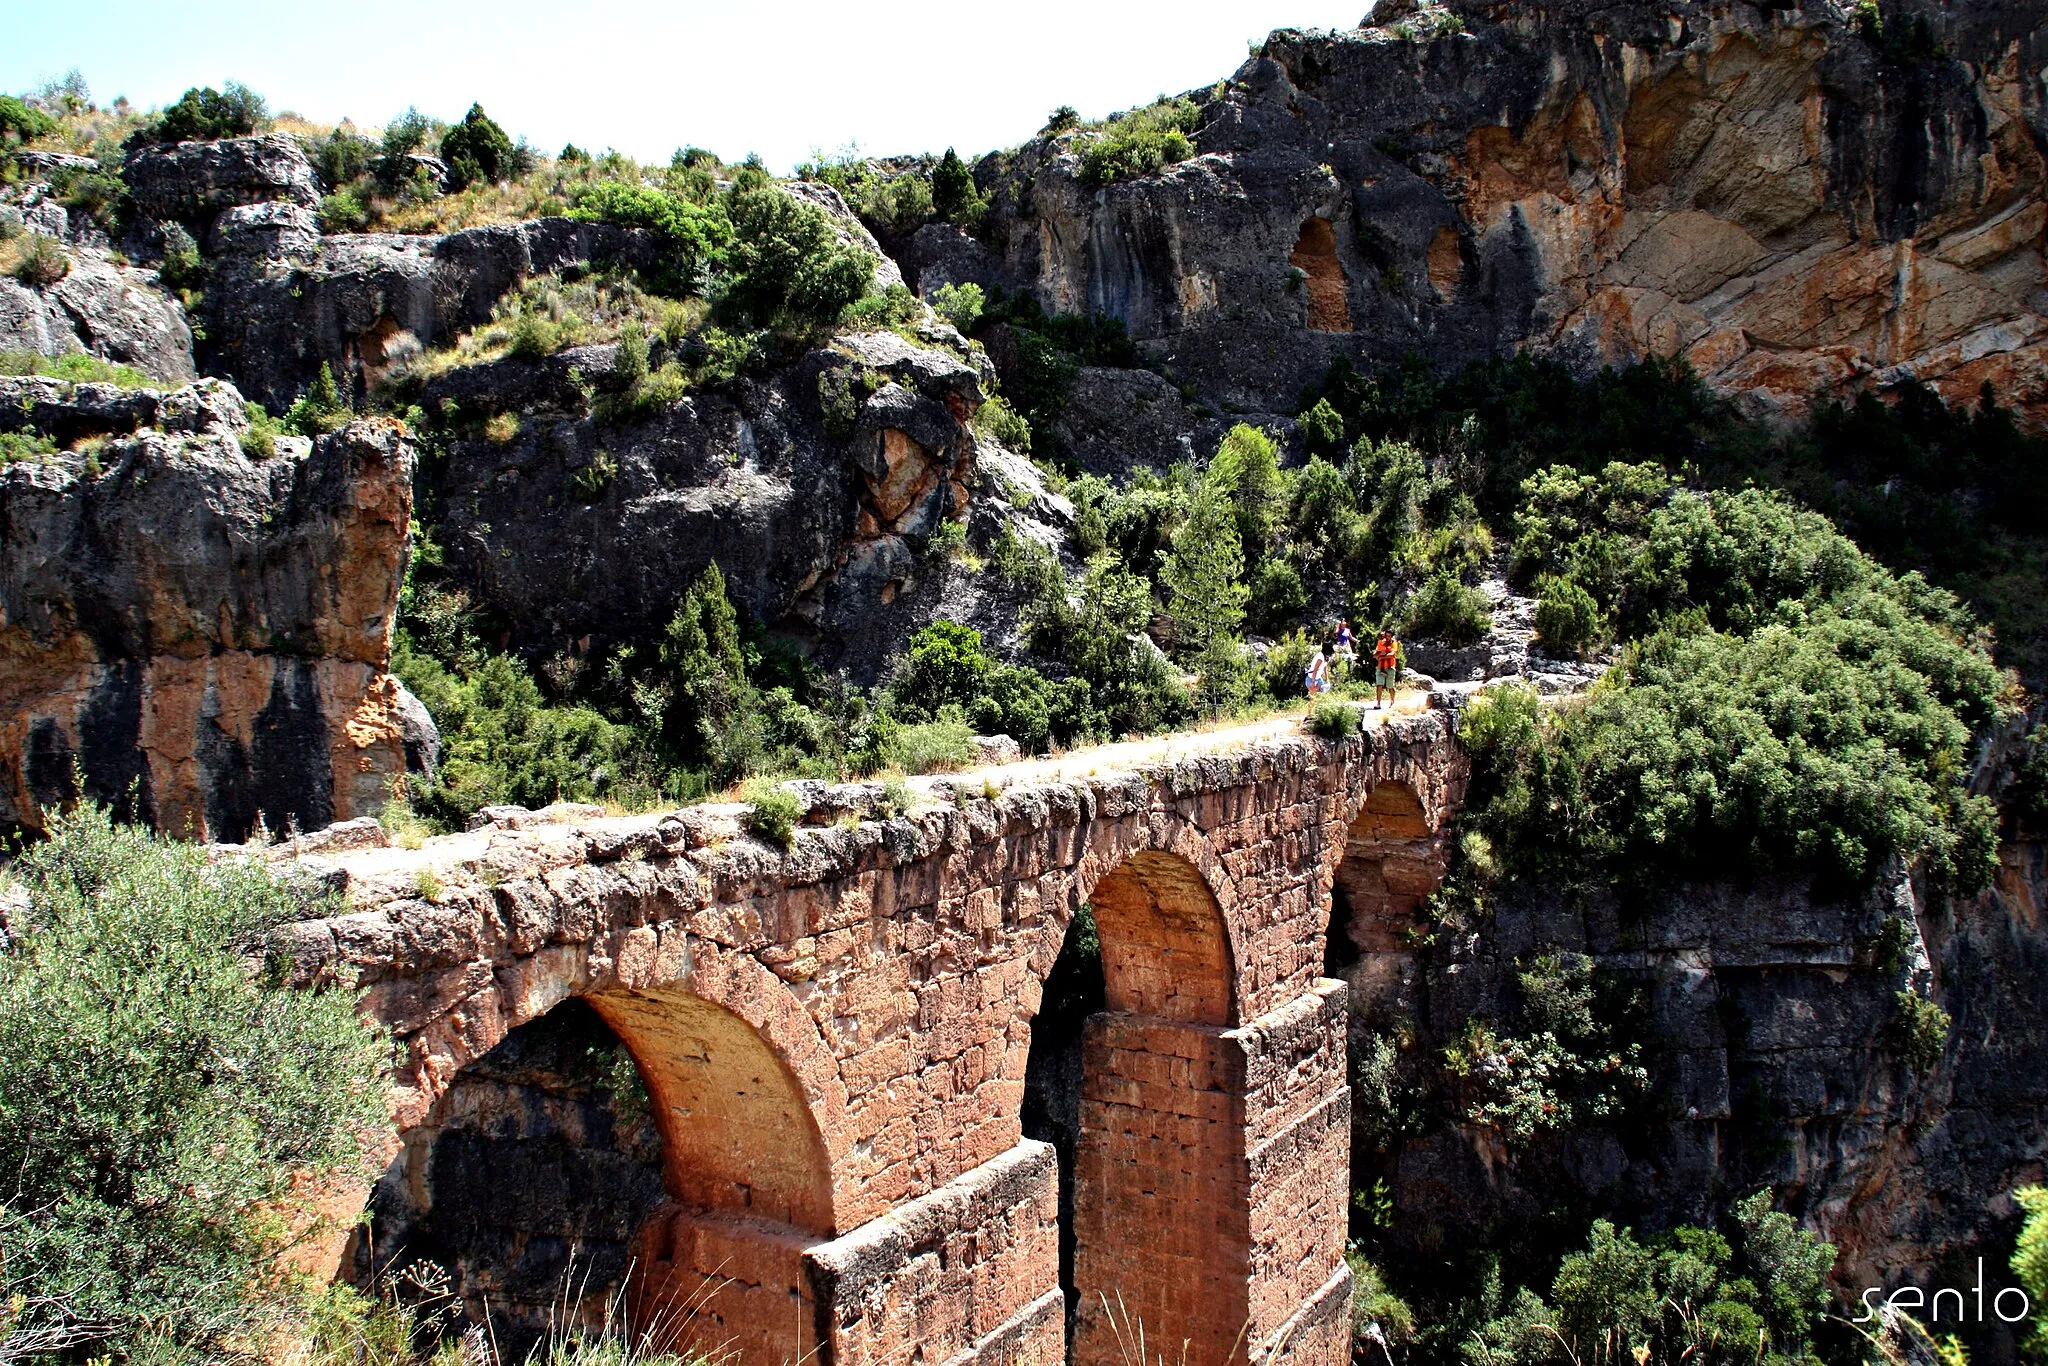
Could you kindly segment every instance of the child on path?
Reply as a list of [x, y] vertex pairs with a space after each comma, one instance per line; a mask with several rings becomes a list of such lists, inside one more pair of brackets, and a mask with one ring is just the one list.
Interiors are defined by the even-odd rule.
[[1312, 700], [1329, 689], [1329, 661], [1323, 650], [1319, 646], [1308, 664], [1306, 676], [1306, 689], [1308, 698]]

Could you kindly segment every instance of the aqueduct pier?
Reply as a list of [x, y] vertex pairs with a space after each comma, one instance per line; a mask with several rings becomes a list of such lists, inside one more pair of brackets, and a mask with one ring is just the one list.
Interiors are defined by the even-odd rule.
[[[1349, 1361], [1347, 985], [1325, 975], [1333, 902], [1360, 924], [1404, 919], [1433, 882], [1468, 770], [1445, 716], [1397, 716], [1341, 743], [1291, 733], [1122, 768], [1046, 777], [1042, 765], [929, 783], [925, 802], [884, 819], [877, 785], [807, 786], [810, 813], [785, 852], [743, 836], [735, 806], [609, 819], [590, 808], [504, 813], [472, 833], [396, 849], [366, 820], [304, 837], [286, 856], [348, 895], [350, 912], [290, 929], [306, 975], [353, 969], [401, 1050], [391, 1101], [395, 1154], [379, 1188], [416, 1213], [453, 1184], [460, 1149], [437, 1144], [470, 1075], [561, 1011], [593, 1011], [631, 1054], [659, 1140], [658, 1185], [635, 1211], [622, 1299], [636, 1322], [746, 1362], [1118, 1362], [1117, 1331], [1144, 1323], [1148, 1342], [1191, 1363]], [[1027, 1079], [1042, 996], [1084, 906], [1099, 940], [1099, 1006], [1075, 1029], [1067, 1143], [1026, 1137]], [[561, 1152], [603, 1139], [602, 1125], [579, 1119], [552, 1135]], [[469, 1173], [469, 1179], [517, 1187], [516, 1172]]]

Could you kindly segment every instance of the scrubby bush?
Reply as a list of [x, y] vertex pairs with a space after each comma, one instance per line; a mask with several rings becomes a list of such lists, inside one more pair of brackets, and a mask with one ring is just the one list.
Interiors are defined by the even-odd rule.
[[1168, 99], [1112, 117], [1088, 144], [1082, 154], [1082, 180], [1095, 186], [1142, 175], [1194, 155], [1194, 146], [1190, 136], [1200, 126], [1201, 112], [1191, 99]]
[[317, 209], [322, 231], [329, 234], [363, 232], [370, 222], [370, 209], [353, 190], [343, 189], [321, 198]]
[[141, 388], [160, 387], [160, 381], [135, 368], [106, 361], [88, 353], [76, 352], [52, 359], [30, 351], [0, 351], [0, 375], [44, 375], [72, 383], [90, 383], [111, 384], [123, 388]]
[[48, 135], [56, 129], [58, 123], [51, 116], [26, 104], [16, 97], [0, 95], [0, 146], [34, 141]]
[[282, 1260], [315, 1219], [311, 1201], [324, 1178], [368, 1176], [366, 1138], [386, 1123], [381, 1074], [389, 1045], [360, 1020], [348, 985], [319, 992], [286, 985], [288, 963], [267, 937], [278, 924], [331, 910], [319, 896], [277, 883], [259, 863], [211, 862], [203, 850], [114, 824], [103, 810], [88, 806], [53, 817], [49, 839], [24, 851], [12, 870], [26, 901], [13, 911], [0, 963], [0, 1160], [8, 1174], [0, 1209], [7, 1301], [0, 1302], [0, 1355], [41, 1359], [226, 1360], [280, 1328], [293, 1310]]
[[154, 140], [166, 144], [188, 141], [210, 141], [251, 135], [269, 126], [269, 111], [264, 99], [244, 85], [229, 81], [223, 90], [218, 91], [211, 87], [189, 89], [161, 114], [153, 130]]
[[759, 778], [747, 784], [740, 797], [748, 806], [743, 818], [746, 830], [764, 842], [786, 848], [793, 842], [795, 828], [804, 813], [802, 800], [783, 783]]
[[[2048, 1187], [2030, 1186], [2014, 1190], [2014, 1199], [2025, 1216], [2010, 1262], [2011, 1269], [2035, 1306], [2048, 1302]], [[2048, 1315], [2037, 1314], [2024, 1340], [2024, 1351], [2031, 1362], [2048, 1361]]]
[[736, 184], [729, 207], [734, 233], [725, 261], [732, 278], [723, 302], [734, 315], [763, 325], [782, 323], [801, 325], [835, 321], [846, 307], [872, 290], [876, 261], [869, 253], [841, 239], [825, 212], [764, 180], [756, 185]]
[[1897, 1034], [1901, 1059], [1915, 1072], [1926, 1073], [1938, 1065], [1945, 1052], [1952, 1021], [1950, 1015], [1937, 1003], [1910, 990], [1896, 993], [1898, 1013]]
[[448, 166], [451, 179], [457, 188], [476, 182], [494, 183], [513, 174], [514, 146], [504, 130], [486, 115], [479, 104], [473, 103], [462, 120], [443, 136], [439, 149], [440, 158]]
[[1335, 701], [1318, 702], [1309, 719], [1309, 726], [1313, 733], [1330, 740], [1341, 740], [1360, 731], [1363, 714], [1355, 704]]
[[1201, 653], [1214, 639], [1234, 637], [1242, 623], [1249, 590], [1244, 581], [1244, 558], [1235, 515], [1224, 491], [1206, 482], [1191, 499], [1185, 521], [1174, 534], [1159, 576], [1169, 595], [1168, 610], [1175, 624], [1177, 646], [1188, 655]]
[[16, 279], [32, 288], [47, 288], [60, 282], [70, 272], [71, 260], [55, 239], [40, 233], [30, 233], [24, 239], [20, 249], [12, 253], [13, 258], [9, 273]]
[[1599, 633], [1599, 609], [1592, 596], [1568, 576], [1551, 576], [1539, 582], [1539, 601], [1534, 617], [1535, 636], [1545, 649], [1558, 656], [1576, 656], [1595, 643]]
[[1453, 646], [1474, 644], [1491, 629], [1492, 622], [1484, 594], [1460, 582], [1451, 574], [1439, 573], [1429, 578], [1409, 601], [1403, 619], [1403, 633], [1409, 636], [1442, 641]]
[[948, 283], [935, 290], [930, 301], [935, 310], [950, 324], [963, 333], [970, 333], [981, 317], [985, 304], [985, 294], [981, 286], [970, 282], [958, 284]]
[[1737, 1203], [1732, 1220], [1733, 1241], [1710, 1229], [1683, 1225], [1649, 1244], [1604, 1219], [1593, 1222], [1585, 1248], [1565, 1256], [1550, 1286], [1550, 1302], [1524, 1286], [1510, 1300], [1493, 1290], [1493, 1316], [1471, 1333], [1460, 1349], [1467, 1366], [1638, 1366], [1746, 1366], [1757, 1361], [1816, 1361], [1813, 1335], [1828, 1302], [1826, 1277], [1835, 1259], [1835, 1248], [1798, 1228], [1789, 1216], [1773, 1211], [1767, 1190]]

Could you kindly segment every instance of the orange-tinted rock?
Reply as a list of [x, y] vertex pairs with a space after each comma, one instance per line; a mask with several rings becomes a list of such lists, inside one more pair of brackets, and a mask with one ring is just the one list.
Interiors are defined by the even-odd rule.
[[378, 810], [406, 765], [398, 685], [385, 671], [410, 519], [412, 448], [397, 423], [365, 421], [311, 443], [286, 438], [273, 458], [251, 461], [237, 440], [247, 421], [239, 394], [212, 380], [117, 412], [91, 394], [63, 395], [48, 381], [7, 381], [6, 407], [51, 430], [98, 424], [108, 437], [91, 464], [71, 453], [12, 465], [0, 480], [0, 763], [0, 821], [35, 827], [45, 806], [83, 792], [148, 817], [163, 830], [200, 839], [241, 840], [255, 827], [312, 829]]

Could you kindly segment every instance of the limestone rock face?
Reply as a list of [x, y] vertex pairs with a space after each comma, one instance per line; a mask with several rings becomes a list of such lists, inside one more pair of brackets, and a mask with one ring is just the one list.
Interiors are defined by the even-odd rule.
[[1001, 254], [1001, 284], [1034, 291], [1048, 311], [1102, 312], [1123, 320], [1149, 362], [1169, 366], [1228, 409], [1292, 411], [1294, 394], [1340, 354], [1367, 365], [1414, 354], [1446, 366], [1523, 345], [1586, 365], [1679, 356], [1758, 417], [1797, 420], [1816, 396], [1924, 379], [1952, 400], [1973, 401], [1987, 379], [2035, 426], [2048, 420], [2048, 281], [2043, 275], [2044, 73], [2048, 41], [2035, 10], [1990, 0], [1925, 10], [1937, 54], [1907, 50], [1914, 6], [1899, 9], [1889, 42], [1865, 37], [1831, 4], [1506, 5], [1470, 0], [1343, 33], [1278, 32], [1206, 102], [1195, 158], [1132, 181], [1094, 189], [1082, 182], [1074, 135], [1038, 140], [984, 173], [995, 193], [988, 235]]
[[655, 245], [643, 232], [558, 218], [466, 229], [440, 237], [379, 234], [321, 236], [315, 214], [301, 204], [287, 202], [238, 207], [221, 214], [212, 234], [216, 260], [208, 291], [209, 339], [217, 349], [218, 365], [244, 392], [275, 410], [290, 404], [327, 363], [339, 380], [359, 394], [383, 377], [394, 363], [488, 320], [496, 301], [530, 275], [607, 257], [633, 264], [651, 264]]
[[[57, 199], [46, 181], [32, 180], [0, 187], [0, 218], [59, 240], [70, 264], [63, 278], [40, 288], [0, 276], [0, 350], [23, 350], [51, 358], [83, 353], [137, 368], [172, 385], [196, 378], [192, 335], [181, 306], [162, 289], [154, 272], [133, 267], [111, 252], [105, 236], [82, 214], [74, 214]], [[24, 163], [32, 173], [62, 168], [62, 164], [90, 160], [38, 153], [35, 160]]]
[[412, 448], [401, 426], [387, 420], [362, 421], [312, 442], [283, 438], [275, 457], [253, 462], [240, 448], [245, 402], [231, 386], [212, 380], [167, 393], [0, 379], [0, 426], [93, 445], [11, 465], [0, 479], [0, 805], [0, 821], [35, 827], [43, 807], [74, 794], [74, 764], [88, 795], [135, 811], [163, 829], [210, 839], [242, 840], [260, 818], [271, 830], [312, 829], [379, 809], [406, 761], [405, 724], [397, 682], [386, 671], [411, 509]]
[[199, 141], [139, 149], [128, 157], [122, 170], [136, 209], [151, 219], [204, 223], [227, 208], [275, 200], [311, 206], [319, 197], [311, 164], [296, 139], [278, 134], [213, 141]]
[[965, 346], [951, 329], [934, 329], [930, 345], [885, 332], [849, 335], [777, 372], [685, 397], [663, 410], [615, 424], [594, 417], [568, 371], [602, 382], [612, 365], [612, 347], [585, 347], [535, 363], [511, 358], [438, 376], [422, 397], [431, 408], [452, 399], [465, 415], [520, 412], [518, 434], [502, 445], [481, 437], [456, 441], [436, 476], [447, 559], [477, 602], [510, 624], [520, 644], [551, 653], [661, 628], [690, 582], [715, 558], [741, 611], [805, 637], [834, 662], [871, 675], [887, 651], [870, 647], [901, 639], [898, 596], [947, 576], [927, 572], [922, 545], [942, 520], [967, 516], [977, 480], [977, 440], [968, 423], [986, 393], [984, 373], [959, 357]]

